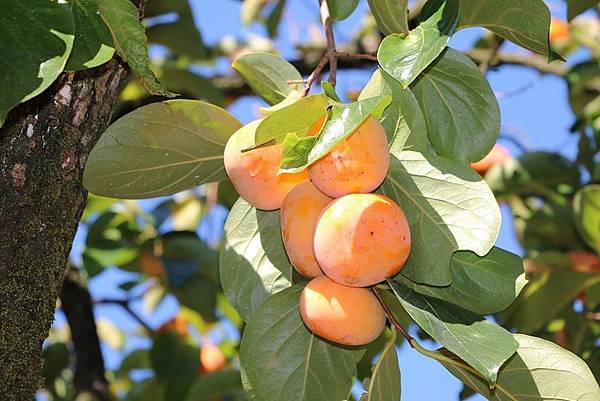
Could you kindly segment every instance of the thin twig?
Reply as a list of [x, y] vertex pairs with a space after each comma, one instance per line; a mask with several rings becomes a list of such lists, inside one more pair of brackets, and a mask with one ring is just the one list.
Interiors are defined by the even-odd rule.
[[336, 85], [337, 64], [336, 51], [336, 47], [334, 35], [333, 30], [333, 25], [327, 0], [319, 0], [320, 4], [320, 10], [321, 18], [325, 33], [327, 45], [327, 56], [329, 60], [330, 71], [328, 80], [332, 86]]
[[415, 340], [397, 320], [391, 310], [384, 301], [380, 294], [377, 288], [373, 287], [372, 290], [382, 306], [389, 320], [393, 327], [403, 335], [407, 341], [411, 346], [411, 347], [415, 348]]
[[364, 53], [358, 53], [340, 52], [336, 51], [334, 54], [337, 59], [359, 60], [367, 60], [376, 61], [378, 60], [376, 54]]
[[329, 63], [329, 57], [327, 52], [321, 59], [311, 74], [307, 78], [303, 94], [305, 96], [308, 94], [314, 81], [318, 79], [326, 65]]
[[129, 302], [133, 299], [103, 299], [93, 302], [96, 304], [114, 304], [119, 305], [135, 320], [147, 330], [150, 332], [154, 332], [154, 329], [150, 326], [134, 311], [130, 308]]

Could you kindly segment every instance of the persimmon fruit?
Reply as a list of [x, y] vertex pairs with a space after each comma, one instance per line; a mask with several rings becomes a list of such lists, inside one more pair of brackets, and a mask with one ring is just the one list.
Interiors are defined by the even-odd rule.
[[471, 167], [481, 175], [485, 175], [489, 169], [496, 165], [500, 165], [505, 163], [511, 158], [510, 153], [507, 148], [501, 145], [496, 144], [488, 154], [482, 159], [476, 162], [471, 163]]
[[322, 212], [317, 221], [314, 236], [314, 250], [316, 259], [325, 274], [334, 281], [347, 286], [360, 287], [371, 286], [397, 274], [405, 264], [411, 248], [411, 237], [408, 222], [401, 208], [387, 196], [376, 194], [350, 194], [331, 202]]
[[321, 212], [333, 199], [320, 192], [311, 182], [305, 182], [297, 186], [288, 193], [281, 206], [281, 227], [284, 246], [292, 264], [300, 274], [308, 278], [313, 278], [323, 274], [315, 258], [313, 248], [313, 233], [316, 222]]
[[343, 345], [356, 346], [370, 343], [378, 337], [384, 329], [386, 319], [385, 312], [377, 298], [370, 289], [349, 287], [339, 284], [325, 276], [321, 276], [311, 280], [302, 291], [300, 299], [300, 313], [303, 321], [312, 332], [326, 339]]
[[383, 127], [376, 118], [370, 116], [348, 137], [338, 144], [326, 155], [311, 165], [308, 169], [310, 179], [319, 190], [332, 198], [336, 198], [353, 193], [368, 193], [373, 191], [382, 184], [389, 169], [390, 159], [387, 136]]
[[280, 164], [282, 156], [282, 145], [278, 144], [247, 150], [254, 146], [254, 134], [260, 119], [243, 127], [236, 131], [227, 142], [224, 153], [224, 162], [226, 171], [237, 192], [254, 207], [264, 210], [274, 210], [279, 209], [284, 198], [291, 189], [297, 185], [308, 180], [308, 175], [306, 171], [295, 173], [289, 173], [278, 174]]

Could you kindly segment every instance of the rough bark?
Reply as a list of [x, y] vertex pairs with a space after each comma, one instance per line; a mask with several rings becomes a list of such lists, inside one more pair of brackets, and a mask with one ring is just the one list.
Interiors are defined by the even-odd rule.
[[60, 296], [61, 308], [65, 314], [70, 327], [71, 335], [75, 356], [75, 369], [73, 382], [75, 389], [74, 399], [78, 401], [110, 401], [111, 397], [108, 386], [108, 382], [105, 375], [105, 368], [95, 321], [91, 296], [78, 271], [71, 268], [64, 281]]
[[120, 87], [126, 81], [127, 69], [121, 61], [114, 59], [105, 65], [92, 70], [63, 74], [55, 84], [43, 94], [13, 110], [0, 134], [0, 400], [30, 401], [34, 392], [41, 386], [41, 347], [53, 320], [55, 304], [66, 272], [69, 253], [87, 195], [81, 183], [84, 165], [91, 149], [108, 125]]

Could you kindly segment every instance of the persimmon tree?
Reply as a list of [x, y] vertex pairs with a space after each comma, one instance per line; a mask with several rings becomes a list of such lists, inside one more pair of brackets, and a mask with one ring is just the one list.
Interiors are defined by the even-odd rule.
[[[364, 384], [363, 400], [400, 400], [400, 372], [395, 347], [405, 340], [418, 353], [437, 361], [466, 385], [462, 397], [478, 392], [490, 400], [599, 400], [600, 231], [598, 65], [598, 18], [551, 29], [551, 14], [544, 1], [488, 0], [368, 0], [373, 20], [353, 43], [340, 45], [332, 26], [354, 13], [359, 0], [322, 0], [318, 2], [325, 43], [321, 49], [303, 49], [302, 59], [287, 61], [276, 53], [235, 46], [208, 48], [195, 28], [189, 3], [152, 0], [145, 5], [123, 0], [37, 0], [5, 4], [0, 19], [0, 49], [6, 56], [0, 63], [0, 154], [2, 158], [0, 216], [2, 275], [0, 279], [0, 393], [14, 400], [28, 400], [40, 385], [40, 347], [47, 335], [58, 295], [72, 331], [69, 341], [53, 330], [44, 352], [44, 387], [56, 400], [87, 396], [106, 401], [116, 394], [130, 400], [242, 399], [315, 401], [351, 399], [350, 390], [356, 379]], [[378, 338], [362, 346], [339, 345], [309, 322], [304, 288], [319, 287], [290, 251], [290, 246], [312, 245], [313, 230], [291, 222], [288, 235], [281, 229], [300, 209], [278, 210], [288, 192], [310, 178], [326, 199], [356, 192], [375, 192], [374, 200], [387, 199], [403, 211], [412, 244], [398, 274], [380, 276], [359, 290], [369, 307], [355, 310], [383, 312], [354, 318], [376, 321]], [[496, 97], [484, 75], [488, 70], [514, 64], [566, 78], [580, 147], [576, 161], [552, 153], [526, 152], [517, 159], [506, 157], [477, 173], [471, 166], [489, 153], [500, 137], [500, 114]], [[81, 275], [93, 276], [110, 266], [142, 274], [121, 285], [128, 297], [93, 301], [120, 305], [152, 340], [152, 348], [132, 351], [117, 370], [106, 375], [97, 338], [115, 330], [95, 323], [92, 302]], [[314, 171], [341, 142], [348, 141], [368, 123], [384, 130], [377, 160], [390, 159], [385, 169], [353, 170], [346, 188], [327, 188]], [[182, 305], [177, 318], [157, 329], [146, 323], [129, 305], [139, 297], [154, 306], [169, 293]], [[286, 1], [243, 1], [242, 20], [263, 21], [270, 36], [276, 36]], [[337, 71], [348, 67], [371, 69], [371, 80], [351, 102], [342, 102], [336, 91]], [[526, 259], [495, 246], [500, 226], [499, 201], [510, 206]], [[217, 203], [229, 209], [222, 239], [211, 246], [194, 232], [199, 222]], [[266, 101], [259, 120], [244, 125], [223, 108], [230, 100], [251, 93]], [[190, 60], [204, 60], [230, 55], [236, 76], [205, 79], [188, 71]], [[234, 323], [242, 333], [240, 344], [212, 345], [204, 333], [222, 318]], [[464, 53], [447, 46], [454, 32], [473, 27], [488, 29], [473, 49]], [[88, 230], [81, 262], [69, 267], [68, 255], [79, 219]], [[161, 65], [153, 65], [147, 53], [147, 41], [167, 47], [171, 57]], [[591, 52], [589, 61], [569, 68], [559, 60], [584, 46]], [[149, 199], [188, 191], [159, 203], [149, 211], [132, 202], [116, 203], [116, 199]], [[570, 19], [597, 6], [597, 2], [569, 0]], [[319, 249], [323, 255], [335, 255], [336, 238], [326, 233]], [[175, 22], [141, 24], [141, 18], [177, 14]], [[136, 369], [152, 369], [152, 378], [134, 382], [129, 373]], [[277, 162], [264, 166], [252, 158], [259, 152], [269, 152]], [[530, 52], [525, 55], [502, 50], [508, 40]], [[340, 344], [352, 324], [337, 324]], [[427, 350], [420, 339], [433, 339], [441, 348]], [[250, 180], [267, 170], [266, 184]], [[121, 93], [130, 70], [134, 77]], [[372, 140], [376, 128], [363, 135]], [[319, 173], [329, 180], [335, 173]]]

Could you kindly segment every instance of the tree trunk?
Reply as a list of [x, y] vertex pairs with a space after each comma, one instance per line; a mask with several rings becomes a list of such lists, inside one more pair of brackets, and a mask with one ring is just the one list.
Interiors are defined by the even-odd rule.
[[93, 302], [90, 294], [77, 269], [71, 269], [65, 278], [60, 296], [61, 308], [65, 314], [70, 327], [72, 343], [74, 348], [75, 359], [74, 380], [75, 393], [73, 399], [77, 401], [110, 401], [111, 397], [107, 380], [105, 374], [105, 368], [93, 310]]
[[68, 266], [68, 257], [87, 194], [81, 184], [83, 169], [90, 151], [109, 123], [118, 93], [127, 76], [127, 69], [122, 61], [114, 59], [105, 65], [92, 70], [63, 74], [51, 88], [33, 100], [19, 106], [10, 113], [4, 127], [0, 129], [0, 400], [30, 401], [35, 391], [41, 387], [41, 347], [53, 320], [55, 304]]

